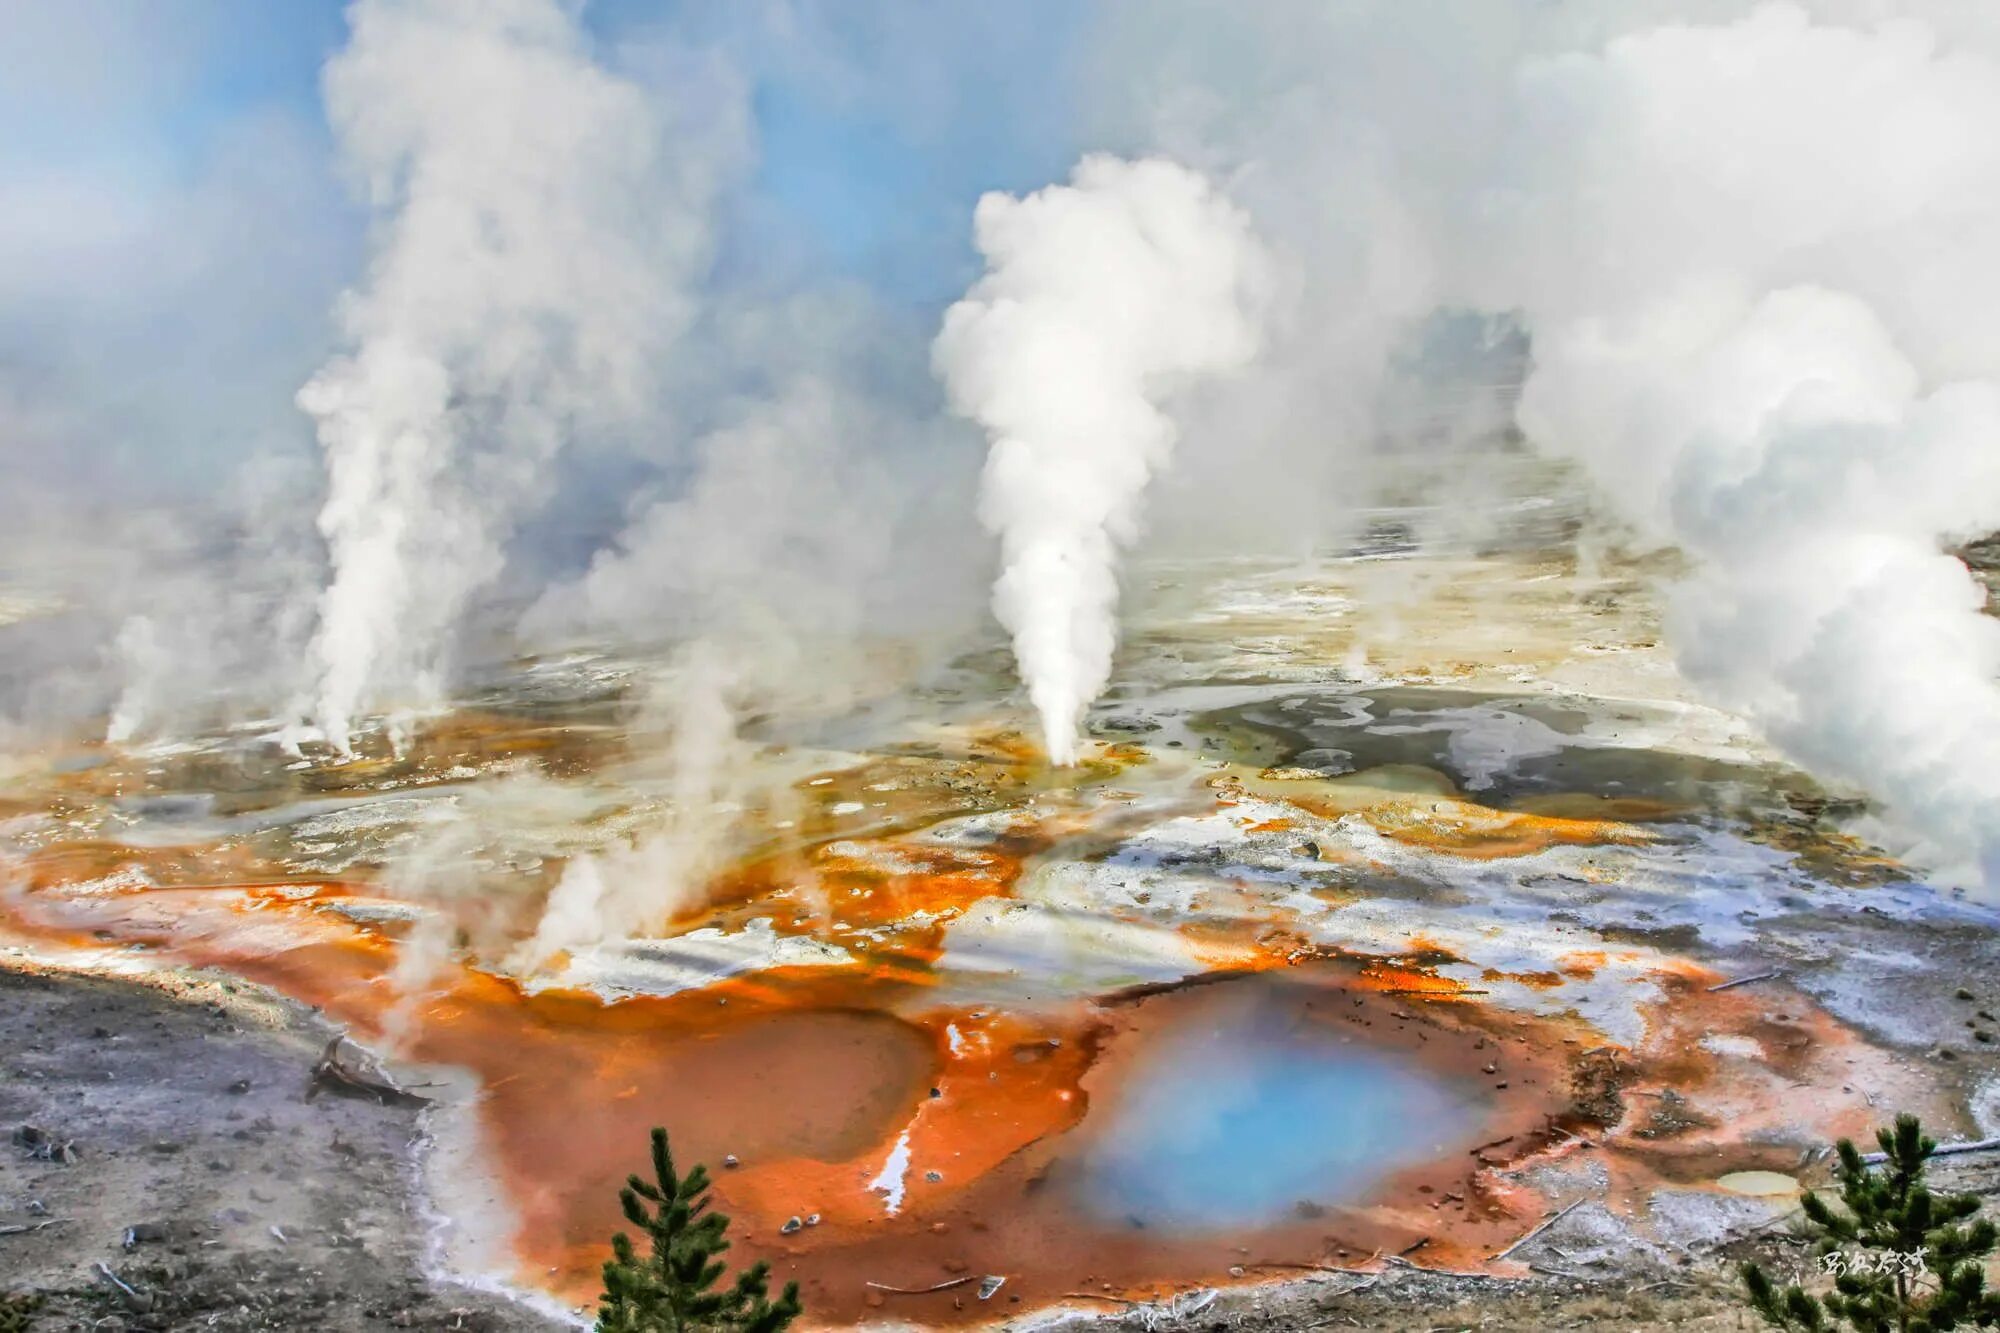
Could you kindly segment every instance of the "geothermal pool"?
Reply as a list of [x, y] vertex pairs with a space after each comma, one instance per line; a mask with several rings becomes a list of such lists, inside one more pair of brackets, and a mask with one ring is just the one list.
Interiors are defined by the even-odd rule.
[[[1927, 885], [1867, 842], [1859, 806], [1780, 765], [1728, 717], [1691, 702], [1659, 643], [1645, 570], [1580, 571], [1563, 555], [1522, 554], [1186, 564], [1143, 573], [1125, 651], [1076, 769], [1041, 764], [997, 653], [895, 684], [864, 705], [805, 721], [751, 718], [700, 809], [664, 735], [633, 721], [653, 661], [597, 651], [511, 665], [445, 714], [409, 720], [402, 745], [372, 733], [351, 763], [287, 753], [269, 726], [127, 748], [80, 741], [19, 758], [5, 801], [4, 947], [79, 970], [219, 969], [321, 1010], [407, 1081], [433, 1084], [431, 1193], [446, 1222], [446, 1263], [583, 1306], [594, 1296], [623, 1177], [642, 1163], [648, 1126], [668, 1125], [681, 1161], [708, 1161], [741, 1258], [766, 1257], [824, 1322], [988, 1323], [1056, 1307], [1108, 1311], [1200, 1288], [1389, 1262], [1519, 1273], [1508, 1243], [1570, 1204], [1595, 1239], [1571, 1253], [1668, 1256], [1777, 1215], [1829, 1136], [1869, 1130], [1889, 1107], [1919, 1111], [1944, 1137], [2000, 1129], [2000, 1083], [1954, 987], [1992, 972], [1993, 912]], [[565, 871], [588, 856], [605, 886], [651, 904], [628, 937], [530, 948]]]
[[1254, 1228], [1362, 1199], [1400, 1168], [1443, 1157], [1480, 1122], [1487, 1098], [1477, 1082], [1453, 1083], [1431, 1075], [1415, 1062], [1373, 1049], [1336, 1023], [1302, 1021], [1295, 1011], [1256, 1001], [1208, 1022], [1187, 1023], [1167, 1033], [1147, 1051], [1125, 1085], [1106, 1100], [1082, 1157], [1078, 1189], [1088, 1210], [1102, 1221], [1197, 1231]]

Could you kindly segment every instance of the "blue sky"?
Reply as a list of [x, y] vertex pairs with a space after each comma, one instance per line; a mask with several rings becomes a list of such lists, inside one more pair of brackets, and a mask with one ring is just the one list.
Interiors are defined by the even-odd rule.
[[[343, 189], [319, 103], [319, 68], [346, 39], [344, 5], [334, 0], [0, 0], [0, 43], [8, 52], [0, 83], [0, 183], [15, 205], [0, 223], [0, 455], [17, 481], [200, 488], [245, 454], [306, 445], [291, 393], [331, 347], [327, 308], [364, 262], [365, 216]], [[723, 222], [715, 282], [761, 289], [847, 278], [911, 330], [932, 319], [978, 270], [970, 242], [971, 206], [985, 189], [1027, 190], [1063, 176], [1076, 155], [1072, 68], [1083, 7], [1052, 0], [993, 7], [820, 2], [723, 5], [597, 0], [581, 12], [607, 61], [625, 44], [658, 37], [719, 52], [750, 84], [757, 152], [750, 179]], [[898, 353], [920, 363], [921, 340]]]

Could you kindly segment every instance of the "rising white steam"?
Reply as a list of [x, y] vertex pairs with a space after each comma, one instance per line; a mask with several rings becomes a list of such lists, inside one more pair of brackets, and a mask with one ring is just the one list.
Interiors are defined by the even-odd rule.
[[548, 463], [573, 432], [630, 418], [647, 402], [655, 359], [691, 314], [684, 286], [706, 254], [705, 197], [713, 182], [670, 155], [670, 128], [656, 99], [593, 61], [568, 5], [552, 0], [360, 0], [351, 8], [352, 42], [325, 70], [326, 105], [341, 148], [379, 216], [368, 277], [338, 308], [352, 352], [326, 365], [298, 395], [315, 420], [328, 468], [328, 493], [319, 521], [333, 565], [313, 646], [315, 722], [343, 752], [358, 712], [381, 702], [423, 702], [441, 689], [453, 632], [474, 593], [500, 573], [512, 524], [542, 486]]
[[2000, 625], [1983, 614], [1984, 592], [1945, 546], [2000, 526], [2000, 345], [1993, 313], [2000, 274], [1989, 239], [2000, 222], [2000, 149], [1982, 128], [2000, 119], [2000, 63], [1940, 47], [1930, 30], [1908, 21], [1856, 28], [1817, 25], [1796, 5], [1766, 5], [1737, 23], [1631, 33], [1602, 51], [1530, 63], [1520, 83], [1522, 139], [1502, 208], [1522, 228], [1499, 243], [1534, 338], [1534, 366], [1518, 415], [1530, 439], [1583, 461], [1630, 517], [1693, 557], [1696, 571], [1674, 594], [1670, 625], [1684, 670], [1813, 772], [1869, 790], [1916, 840], [1918, 858], [1961, 878], [2000, 887]]
[[946, 315], [933, 354], [955, 411], [981, 423], [992, 440], [981, 497], [981, 519], [1000, 536], [1002, 568], [992, 593], [996, 615], [1012, 633], [1015, 657], [1041, 721], [1046, 752], [1054, 764], [1074, 763], [1083, 713], [1108, 679], [1116, 639], [1117, 553], [1137, 538], [1147, 480], [1168, 460], [1178, 431], [1161, 400], [1189, 378], [1240, 368], [1255, 354], [1263, 259], [1248, 220], [1200, 175], [1170, 161], [1086, 156], [1068, 183], [1021, 198], [993, 192], [980, 199], [974, 231], [988, 271]]
[[659, 928], [681, 910], [701, 904], [711, 877], [726, 858], [730, 845], [716, 830], [725, 826], [719, 810], [749, 781], [748, 746], [738, 736], [732, 697], [733, 674], [730, 662], [708, 642], [696, 641], [675, 655], [674, 679], [661, 696], [669, 708], [665, 827], [603, 854], [570, 859], [550, 895], [533, 936], [523, 943], [512, 962], [525, 971], [536, 971], [557, 954]]
[[1584, 465], [1614, 509], [1655, 543], [1684, 549], [1695, 570], [1673, 594], [1670, 634], [1686, 674], [1815, 773], [1872, 794], [1921, 864], [2000, 890], [2000, 623], [1982, 614], [1983, 590], [1945, 549], [2000, 522], [2000, 140], [2000, 26], [1991, 7], [1925, 0], [1880, 7], [1850, 0], [1504, 4], [1437, 7], [1359, 0], [1345, 5], [1211, 14], [1199, 5], [1148, 7], [1120, 31], [1150, 102], [1142, 114], [1161, 148], [1229, 178], [1303, 293], [1294, 336], [1262, 360], [1253, 403], [1247, 378], [1189, 431], [1207, 507], [1244, 508], [1225, 467], [1247, 422], [1291, 443], [1242, 486], [1259, 488], [1280, 463], [1319, 506], [1335, 498], [1305, 480], [1355, 463], [1368, 436], [1340, 419], [1376, 395], [1383, 355], [1441, 310], [1482, 311], [1515, 320], [1531, 341], [1530, 372], [1515, 418], [1531, 444]]

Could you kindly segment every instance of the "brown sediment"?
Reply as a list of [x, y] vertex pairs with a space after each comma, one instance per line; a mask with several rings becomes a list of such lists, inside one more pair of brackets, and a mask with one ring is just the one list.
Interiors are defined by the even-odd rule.
[[1515, 812], [1551, 818], [1621, 823], [1650, 823], [1684, 819], [1692, 808], [1685, 804], [1653, 799], [1629, 797], [1607, 797], [1582, 793], [1555, 793], [1523, 797], [1512, 804]]
[[[1433, 851], [1475, 859], [1492, 859], [1532, 855], [1557, 846], [1634, 845], [1651, 841], [1654, 835], [1617, 812], [1617, 802], [1605, 802], [1593, 811], [1588, 802], [1565, 809], [1563, 797], [1543, 798], [1547, 813], [1537, 813], [1528, 801], [1518, 810], [1503, 810], [1483, 805], [1459, 795], [1448, 777], [1434, 770], [1395, 765], [1333, 778], [1299, 775], [1276, 776], [1235, 766], [1209, 782], [1220, 805], [1231, 805], [1245, 793], [1326, 819], [1357, 815], [1385, 837]], [[1673, 808], [1657, 802], [1635, 801], [1627, 805], [1632, 818], [1668, 818]]]
[[1495, 810], [1462, 800], [1436, 800], [1379, 804], [1362, 814], [1383, 835], [1430, 850], [1476, 859], [1492, 859], [1532, 855], [1556, 846], [1629, 845], [1650, 841], [1651, 835], [1635, 826], [1605, 820], [1571, 819]]

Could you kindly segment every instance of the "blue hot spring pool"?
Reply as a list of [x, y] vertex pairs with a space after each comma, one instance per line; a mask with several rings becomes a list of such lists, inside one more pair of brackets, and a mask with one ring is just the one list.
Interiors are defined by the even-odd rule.
[[1396, 1171], [1457, 1150], [1480, 1122], [1488, 1094], [1318, 1023], [1302, 1022], [1289, 1006], [1253, 1006], [1167, 1035], [1143, 1054], [1132, 1075], [1108, 1104], [1084, 1154], [1079, 1177], [1081, 1207], [1106, 1221], [1200, 1230], [1253, 1227], [1289, 1220], [1301, 1203], [1335, 1205], [1358, 1200]]

